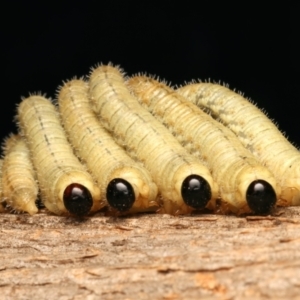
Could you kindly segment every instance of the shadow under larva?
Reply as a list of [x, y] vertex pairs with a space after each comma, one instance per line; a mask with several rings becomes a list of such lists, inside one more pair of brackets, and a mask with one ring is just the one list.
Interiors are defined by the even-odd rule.
[[36, 181], [36, 177], [30, 157], [29, 150], [23, 138], [18, 135], [12, 135], [4, 141], [4, 155], [2, 173], [2, 186], [3, 200], [6, 202], [7, 208], [14, 212], [27, 212], [32, 215], [38, 212], [38, 210], [35, 203], [38, 195], [38, 186]]
[[113, 135], [119, 144], [124, 144], [128, 153], [142, 162], [150, 172], [154, 180], [157, 184], [163, 199], [163, 207], [160, 212], [175, 214], [182, 214], [191, 212], [194, 209], [203, 208], [207, 206], [214, 206], [214, 201], [218, 194], [218, 189], [216, 183], [214, 182], [208, 169], [195, 158], [189, 154], [163, 125], [154, 118], [151, 114], [141, 107], [137, 100], [131, 95], [125, 84], [123, 76], [118, 69], [109, 65], [99, 67], [91, 71], [89, 85], [90, 83], [90, 99], [94, 110], [103, 124]]
[[100, 199], [100, 190], [95, 184], [91, 176], [75, 156], [67, 140], [64, 132], [59, 120], [58, 114], [53, 104], [47, 99], [38, 95], [33, 95], [28, 98], [23, 100], [18, 107], [18, 112], [17, 116], [21, 133], [25, 136], [29, 148], [31, 153], [31, 157], [37, 176], [41, 193], [41, 198], [47, 209], [56, 214], [70, 213], [76, 215], [84, 215], [92, 211], [97, 211], [104, 205]]
[[178, 89], [177, 92], [184, 96], [199, 107], [203, 107], [211, 111], [214, 116], [234, 132], [246, 148], [250, 150], [260, 161], [264, 165], [272, 172], [278, 183], [281, 187], [281, 192], [278, 202], [279, 205], [300, 205], [300, 155], [298, 150], [292, 145], [288, 141], [280, 132], [274, 124], [267, 118], [265, 114], [247, 100], [238, 94], [221, 85], [208, 83], [198, 83], [187, 85]]
[[139, 165], [131, 159], [123, 149], [119, 146], [102, 126], [90, 106], [88, 96], [88, 84], [82, 80], [72, 80], [67, 82], [59, 89], [58, 98], [58, 102], [61, 118], [69, 140], [74, 148], [78, 157], [84, 162], [97, 181], [101, 190], [102, 196], [111, 207], [120, 212], [156, 211], [159, 207], [156, 201], [157, 195], [157, 187], [147, 170]]
[[212, 173], [213, 177], [219, 185], [221, 200], [228, 206], [230, 210], [236, 213], [244, 213], [252, 211], [256, 213], [269, 213], [276, 203], [278, 192], [275, 179], [269, 171], [261, 165], [255, 157], [245, 148], [231, 131], [213, 119], [209, 116], [165, 84], [154, 79], [144, 76], [136, 76], [128, 79], [127, 84], [132, 92], [143, 106], [147, 109], [175, 135], [179, 141], [193, 152], [206, 161]]

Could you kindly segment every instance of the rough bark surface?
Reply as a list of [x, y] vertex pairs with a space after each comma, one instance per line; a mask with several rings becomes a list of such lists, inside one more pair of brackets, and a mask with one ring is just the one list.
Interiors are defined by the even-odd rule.
[[105, 216], [100, 213], [88, 218], [78, 219], [55, 216], [43, 213], [32, 216], [0, 214], [1, 230], [0, 299], [200, 299], [268, 299], [295, 299], [300, 297], [300, 207], [276, 209], [272, 216], [260, 217], [253, 216], [243, 217], [202, 214], [175, 217], [167, 215], [143, 214], [120, 218]]

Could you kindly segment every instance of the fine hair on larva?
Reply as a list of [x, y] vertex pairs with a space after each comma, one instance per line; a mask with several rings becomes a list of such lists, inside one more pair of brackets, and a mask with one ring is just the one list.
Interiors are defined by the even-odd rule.
[[38, 211], [36, 204], [38, 193], [38, 185], [36, 181], [36, 175], [31, 160], [29, 150], [23, 138], [18, 135], [12, 135], [5, 140], [3, 148], [4, 158], [3, 157], [2, 180], [2, 185], [3, 199], [6, 203], [6, 208], [14, 212], [27, 212], [32, 215], [37, 213]]
[[247, 150], [230, 130], [219, 123], [165, 84], [149, 77], [139, 75], [128, 79], [127, 85], [132, 93], [146, 109], [150, 112], [173, 133], [182, 144], [193, 153], [205, 160], [212, 173], [213, 177], [219, 186], [222, 202], [224, 202], [223, 209], [227, 207], [232, 211], [239, 214], [251, 212], [260, 213], [269, 213], [275, 204], [279, 193], [276, 184], [276, 180], [268, 169], [262, 166], [254, 156]]
[[68, 138], [80, 160], [86, 163], [87, 167], [96, 179], [101, 190], [101, 195], [112, 208], [120, 212], [124, 212], [154, 211], [158, 209], [158, 203], [156, 202], [158, 190], [156, 185], [153, 181], [149, 172], [139, 164], [129, 157], [123, 148], [116, 144], [112, 137], [100, 123], [97, 117], [91, 108], [88, 97], [88, 83], [79, 79], [74, 79], [65, 83], [58, 91], [58, 105], [63, 125]]
[[18, 107], [17, 114], [18, 123], [21, 134], [26, 138], [28, 147], [29, 147], [33, 164], [36, 171], [40, 189], [41, 199], [48, 210], [58, 215], [70, 213], [79, 216], [96, 211], [103, 207], [105, 203], [100, 199], [100, 189], [95, 183], [92, 177], [74, 154], [63, 129], [56, 108], [51, 101], [40, 95], [32, 95], [22, 101]]
[[117, 68], [110, 65], [102, 65], [92, 70], [89, 83], [90, 85], [90, 100], [94, 110], [104, 126], [112, 134], [119, 144], [125, 145], [127, 151], [132, 157], [136, 157], [150, 172], [159, 189], [163, 202], [163, 206], [160, 211], [161, 212], [172, 214], [185, 214], [190, 212], [195, 209], [213, 206], [218, 193], [217, 185], [214, 181], [207, 167], [203, 165], [200, 161], [188, 153], [179, 143], [169, 131], [138, 103], [137, 99], [131, 95], [126, 85], [122, 72]]
[[192, 83], [177, 89], [177, 92], [201, 108], [205, 108], [210, 111], [212, 115], [235, 133], [245, 147], [253, 153], [260, 161], [265, 166], [272, 172], [281, 188], [281, 193], [279, 197], [278, 204], [283, 206], [294, 205], [300, 205], [300, 153], [281, 133], [278, 129], [266, 115], [253, 104], [239, 94], [232, 91], [225, 87], [218, 84], [206, 83]]

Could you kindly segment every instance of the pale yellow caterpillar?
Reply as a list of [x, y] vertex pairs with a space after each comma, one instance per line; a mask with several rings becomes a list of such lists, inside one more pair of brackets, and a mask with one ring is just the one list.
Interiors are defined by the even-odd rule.
[[129, 157], [123, 149], [114, 141], [112, 137], [101, 125], [97, 117], [90, 107], [88, 96], [88, 84], [82, 80], [73, 80], [68, 82], [59, 90], [58, 99], [59, 110], [61, 115], [62, 121], [70, 142], [75, 149], [78, 157], [85, 162], [88, 168], [94, 176], [98, 183], [101, 189], [101, 193], [111, 207], [121, 212], [130, 210], [137, 212], [137, 211], [158, 210], [157, 195], [157, 187], [147, 170], [139, 165]]
[[202, 156], [208, 164], [214, 178], [219, 186], [221, 198], [233, 212], [242, 213], [253, 211], [256, 213], [268, 213], [275, 204], [278, 193], [275, 180], [270, 171], [263, 167], [253, 155], [247, 150], [230, 130], [214, 120], [196, 106], [177, 93], [171, 88], [156, 80], [145, 76], [136, 76], [128, 79], [127, 84], [130, 89], [142, 105], [148, 109], [158, 120], [168, 127], [181, 142], [192, 151], [196, 151], [197, 156]]
[[145, 166], [150, 172], [154, 180], [157, 184], [163, 199], [163, 207], [161, 211], [172, 214], [182, 214], [187, 213], [196, 208], [201, 208], [205, 207], [210, 199], [213, 199], [209, 204], [213, 203], [218, 194], [218, 189], [216, 183], [214, 182], [208, 169], [198, 160], [187, 152], [164, 126], [153, 117], [149, 112], [144, 109], [130, 93], [125, 84], [124, 79], [119, 69], [109, 66], [101, 66], [93, 70], [90, 76], [90, 99], [94, 110], [99, 117], [102, 123], [114, 136], [120, 144], [125, 144], [126, 149], [132, 156], [136, 156]]
[[36, 177], [30, 157], [29, 150], [23, 138], [18, 135], [12, 135], [5, 141], [4, 148], [4, 155], [2, 171], [2, 180], [3, 198], [9, 208], [15, 212], [27, 212], [32, 215], [39, 212], [35, 203], [38, 195], [38, 186], [36, 181]]
[[0, 212], [4, 212], [5, 211], [3, 198], [2, 193], [2, 173], [3, 159], [0, 159]]
[[23, 100], [18, 107], [18, 112], [17, 116], [21, 133], [26, 137], [28, 146], [30, 150], [33, 164], [36, 171], [41, 193], [41, 199], [50, 211], [56, 214], [61, 214], [69, 212], [75, 215], [82, 215], [86, 214], [90, 211], [96, 211], [104, 205], [100, 199], [100, 190], [95, 184], [91, 176], [75, 156], [67, 140], [59, 119], [55, 106], [47, 99], [38, 95], [33, 95], [28, 98]]
[[200, 107], [208, 109], [213, 115], [234, 132], [246, 148], [250, 150], [273, 174], [281, 187], [281, 194], [277, 204], [282, 205], [300, 205], [300, 155], [298, 150], [292, 145], [286, 139], [272, 122], [267, 118], [265, 114], [247, 100], [238, 94], [221, 85], [208, 83], [200, 83], [187, 85], [177, 90], [177, 92], [189, 99], [193, 103]]

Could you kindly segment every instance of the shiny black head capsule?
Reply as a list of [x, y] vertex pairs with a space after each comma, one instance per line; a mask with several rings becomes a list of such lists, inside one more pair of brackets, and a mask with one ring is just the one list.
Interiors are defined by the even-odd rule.
[[74, 183], [68, 186], [65, 190], [63, 196], [64, 205], [69, 212], [75, 215], [80, 216], [86, 215], [90, 210], [93, 204], [93, 200], [91, 195], [88, 189], [80, 184]]
[[108, 184], [107, 188], [106, 197], [108, 202], [110, 206], [121, 212], [129, 210], [132, 206], [135, 200], [135, 196], [134, 191], [132, 187], [126, 180], [120, 178], [116, 178], [112, 180]]
[[276, 194], [274, 190], [271, 185], [267, 182], [263, 180], [256, 180], [251, 183], [248, 188], [246, 194], [246, 199], [249, 206], [254, 213], [260, 214], [264, 214], [269, 213], [273, 206], [275, 205], [276, 201]]
[[181, 189], [181, 194], [184, 201], [187, 205], [192, 207], [196, 209], [204, 208], [206, 206], [208, 202], [211, 198], [211, 190], [210, 186], [207, 181], [200, 176], [198, 175], [190, 175], [183, 181]]

